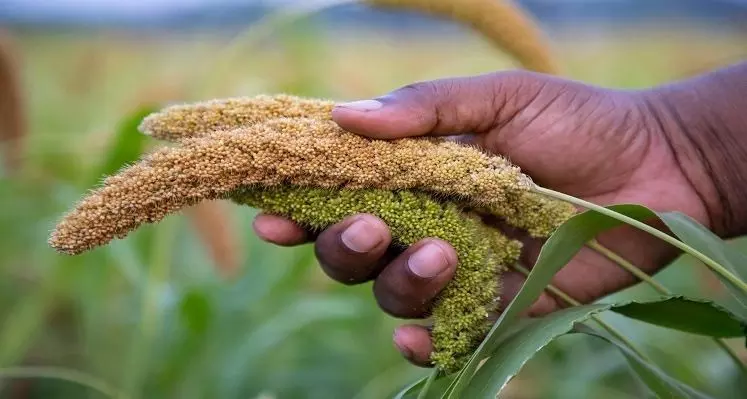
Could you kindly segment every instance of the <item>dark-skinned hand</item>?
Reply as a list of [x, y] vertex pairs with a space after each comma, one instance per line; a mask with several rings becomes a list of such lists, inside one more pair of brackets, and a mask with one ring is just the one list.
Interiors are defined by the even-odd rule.
[[[712, 195], [712, 189], [693, 182], [693, 173], [687, 174], [676, 154], [678, 137], [657, 116], [657, 103], [651, 91], [618, 91], [528, 72], [512, 71], [473, 77], [447, 79], [409, 85], [380, 98], [339, 105], [333, 112], [333, 119], [345, 129], [367, 137], [389, 139], [417, 136], [448, 136], [477, 145], [486, 151], [508, 157], [540, 185], [603, 205], [618, 203], [639, 203], [656, 210], [681, 211], [707, 226], [711, 223], [703, 195]], [[457, 255], [449, 243], [436, 239], [426, 239], [397, 254], [390, 249], [391, 235], [384, 222], [372, 215], [362, 214], [345, 219], [313, 237], [293, 222], [276, 216], [262, 214], [255, 219], [254, 228], [262, 239], [283, 246], [298, 245], [314, 241], [317, 258], [327, 275], [345, 284], [358, 284], [373, 280], [373, 292], [383, 310], [396, 317], [415, 319], [427, 316], [434, 295], [448, 283], [457, 265]], [[625, 271], [589, 249], [584, 249], [554, 277], [552, 283], [584, 304], [633, 284], [636, 280]], [[599, 236], [600, 243], [653, 274], [677, 254], [670, 248], [636, 229], [622, 227]], [[395, 346], [413, 363], [427, 366], [431, 345], [428, 330], [420, 325], [410, 324], [399, 327], [394, 334]], [[503, 274], [501, 302], [504, 306], [517, 292], [525, 278], [518, 271]], [[543, 294], [528, 312], [529, 316], [543, 315], [558, 309], [565, 304], [548, 294]], [[542, 242], [525, 238], [524, 263], [531, 265], [538, 254]]]

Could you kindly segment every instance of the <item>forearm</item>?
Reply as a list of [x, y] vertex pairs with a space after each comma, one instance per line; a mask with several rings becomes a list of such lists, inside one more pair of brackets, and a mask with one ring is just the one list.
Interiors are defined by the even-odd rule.
[[656, 122], [663, 130], [682, 169], [702, 199], [708, 211], [712, 230], [724, 238], [747, 234], [747, 61], [689, 80], [655, 88], [647, 93], [645, 102], [654, 115]]

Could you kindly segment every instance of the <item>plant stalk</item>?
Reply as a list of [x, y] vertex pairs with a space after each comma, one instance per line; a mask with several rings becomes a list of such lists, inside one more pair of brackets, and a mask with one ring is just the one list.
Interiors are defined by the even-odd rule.
[[[647, 355], [646, 355], [631, 341], [615, 328], [596, 315], [591, 315], [592, 319], [609, 333], [614, 336], [622, 342], [640, 357], [645, 360], [653, 363]], [[582, 304], [560, 289], [550, 284], [546, 288], [549, 292], [556, 296], [571, 306], [580, 306]], [[514, 264], [513, 268], [526, 276], [529, 276], [530, 271], [524, 267], [518, 264]]]
[[431, 386], [438, 376], [440, 372], [439, 368], [434, 368], [426, 381], [424, 386], [420, 391], [417, 397], [417, 399], [426, 399]]
[[[613, 251], [603, 246], [597, 240], [592, 240], [586, 245], [591, 249], [606, 257], [617, 264], [624, 269], [628, 271], [636, 277], [650, 286], [659, 293], [665, 295], [672, 295], [673, 293], [663, 285], [655, 280], [650, 276], [634, 265]], [[743, 362], [732, 348], [722, 339], [713, 338], [714, 343], [721, 347], [725, 352], [738, 366], [747, 375], [747, 365]]]
[[722, 266], [704, 254], [675, 238], [655, 228], [637, 220], [607, 208], [576, 197], [535, 185], [532, 190], [537, 193], [589, 209], [621, 221], [648, 233], [666, 242], [691, 255], [704, 263], [713, 271], [719, 275], [732, 285], [747, 295], [747, 282], [742, 281]]

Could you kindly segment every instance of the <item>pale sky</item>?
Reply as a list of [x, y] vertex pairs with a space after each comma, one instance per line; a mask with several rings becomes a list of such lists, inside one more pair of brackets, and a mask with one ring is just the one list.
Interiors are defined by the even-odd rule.
[[74, 16], [86, 18], [95, 17], [103, 18], [116, 17], [121, 18], [157, 16], [166, 14], [175, 9], [186, 9], [198, 7], [218, 6], [229, 4], [243, 4], [260, 3], [275, 5], [298, 2], [300, 0], [0, 0], [0, 11], [5, 14], [29, 16], [57, 16], [70, 17]]
[[[263, 3], [267, 4], [278, 5], [285, 3], [307, 3], [315, 0], [0, 0], [0, 11], [4, 14], [31, 16], [52, 16], [71, 17], [76, 16], [86, 18], [95, 17], [102, 18], [117, 17], [121, 18], [150, 16], [157, 17], [175, 9], [180, 9], [231, 4]], [[563, 0], [567, 2], [579, 3], [588, 2], [598, 2], [606, 0]], [[747, 0], [718, 0], [724, 2], [747, 3]], [[555, 2], [559, 0], [544, 0]]]
[[99, 14], [117, 14], [122, 16], [139, 15], [145, 12], [162, 13], [175, 8], [185, 8], [197, 6], [205, 6], [211, 4], [223, 4], [255, 2], [274, 2], [270, 0], [45, 0], [1, 0], [0, 9], [14, 11], [25, 10], [34, 10], [45, 13], [60, 13], [65, 14], [72, 13]]

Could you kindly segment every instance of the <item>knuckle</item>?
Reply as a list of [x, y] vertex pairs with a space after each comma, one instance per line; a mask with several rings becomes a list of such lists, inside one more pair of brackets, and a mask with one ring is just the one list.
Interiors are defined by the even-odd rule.
[[435, 81], [422, 81], [409, 84], [401, 87], [393, 92], [396, 94], [404, 94], [410, 96], [421, 97], [430, 97], [439, 92], [439, 87]]

